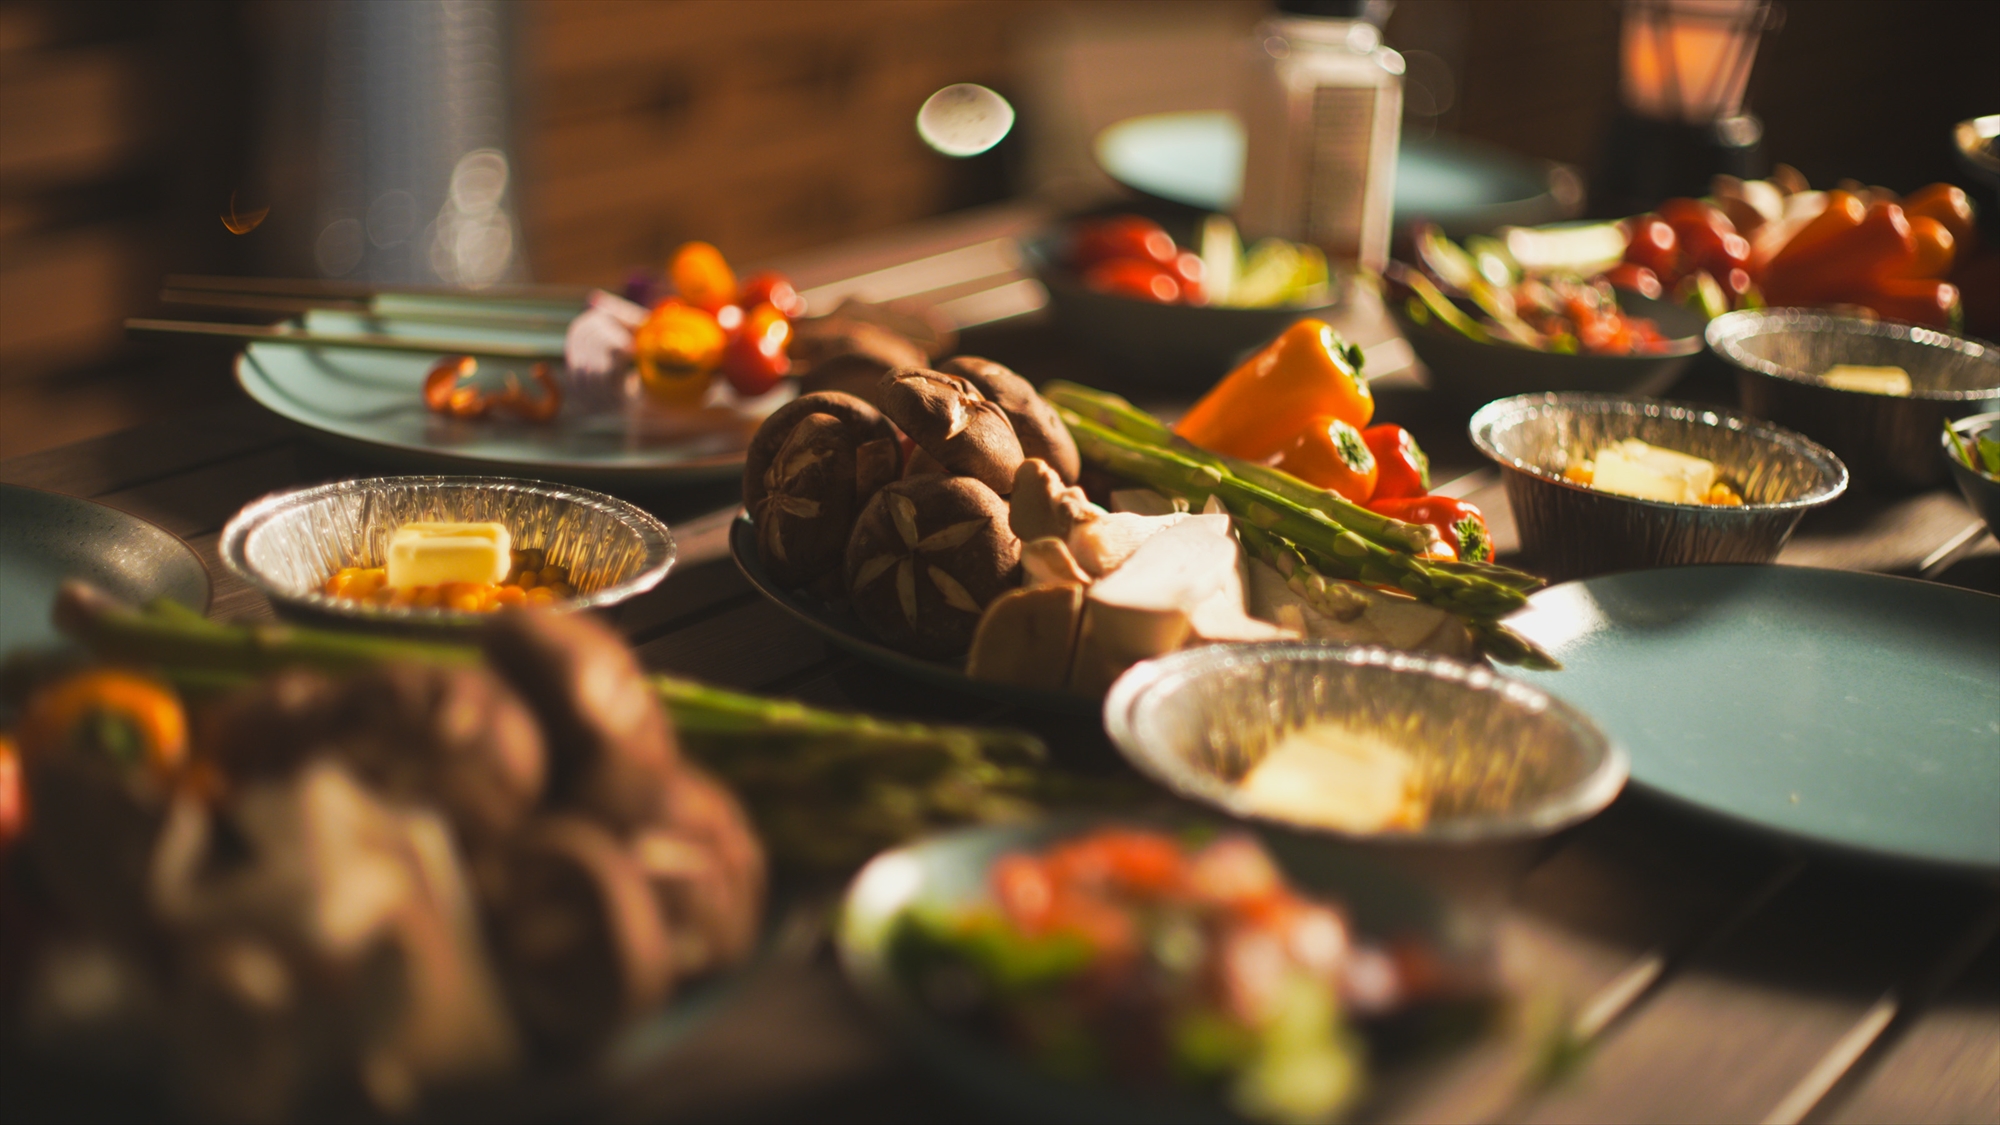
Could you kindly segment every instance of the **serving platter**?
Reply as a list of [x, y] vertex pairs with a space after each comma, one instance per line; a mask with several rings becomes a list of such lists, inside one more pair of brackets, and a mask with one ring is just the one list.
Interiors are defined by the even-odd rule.
[[[764, 413], [778, 404], [776, 395], [744, 410], [722, 402], [691, 410], [665, 410], [646, 401], [626, 380], [569, 388], [562, 412], [549, 424], [503, 419], [454, 420], [426, 410], [419, 391], [436, 355], [253, 342], [237, 357], [236, 382], [256, 403], [310, 430], [317, 438], [367, 458], [407, 467], [512, 473], [585, 485], [687, 485], [725, 480], [741, 472], [748, 441]], [[317, 310], [306, 315], [303, 328], [318, 335], [396, 335], [430, 339], [444, 334], [434, 322]], [[560, 327], [510, 328], [456, 324], [448, 334], [471, 343], [527, 345], [561, 356], [564, 335]], [[511, 366], [525, 376], [530, 363], [513, 359]]]
[[739, 569], [757, 591], [837, 647], [871, 663], [936, 686], [1040, 712], [1076, 715], [1095, 715], [1101, 708], [1101, 700], [1063, 693], [973, 679], [965, 674], [961, 664], [933, 661], [903, 653], [874, 641], [858, 618], [844, 608], [832, 607], [782, 586], [764, 569], [757, 551], [755, 523], [743, 512], [730, 525], [730, 551]]
[[1563, 671], [1513, 673], [1587, 711], [1630, 753], [1632, 781], [1659, 794], [1747, 824], [1866, 855], [1989, 871], [2000, 870], [2000, 597], [1893, 576], [1798, 567], [1730, 565], [1643, 570], [1586, 579], [1542, 590], [1508, 623], [1562, 660]]
[[[1004, 1119], [1047, 1121], [1149, 1122], [1242, 1122], [1218, 1103], [1162, 1089], [1140, 1093], [1103, 1084], [1066, 1081], [1050, 1075], [934, 1015], [914, 997], [889, 964], [889, 945], [898, 917], [910, 910], [954, 915], [989, 901], [991, 866], [1006, 853], [1037, 850], [1108, 823], [1079, 815], [1023, 824], [959, 829], [878, 855], [856, 876], [844, 899], [835, 940], [842, 971], [859, 994], [899, 1032], [918, 1057], [970, 1100]], [[1494, 946], [1490, 928], [1477, 913], [1455, 906], [1422, 884], [1352, 852], [1320, 850], [1308, 857], [1287, 852], [1279, 858], [1289, 879], [1305, 894], [1340, 899], [1357, 930], [1367, 935], [1422, 938], [1452, 963], [1474, 968], [1490, 964]], [[1420, 1061], [1369, 1076], [1378, 1089], [1422, 1072]], [[1191, 822], [1177, 827], [1199, 831], [1209, 826]], [[1163, 821], [1151, 827], [1176, 828]]]
[[203, 562], [187, 544], [169, 532], [129, 514], [91, 501], [20, 486], [0, 484], [0, 656], [20, 648], [56, 644], [60, 638], [49, 618], [59, 585], [67, 578], [82, 578], [124, 601], [139, 605], [164, 596], [203, 612], [210, 601], [210, 579]]

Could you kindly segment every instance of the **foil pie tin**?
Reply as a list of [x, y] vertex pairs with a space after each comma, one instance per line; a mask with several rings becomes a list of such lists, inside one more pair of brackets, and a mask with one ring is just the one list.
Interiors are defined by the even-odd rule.
[[[1830, 503], [1848, 488], [1848, 469], [1831, 451], [1801, 435], [1726, 410], [1640, 398], [1570, 393], [1519, 396], [1490, 403], [1474, 414], [1468, 428], [1474, 445], [1503, 469], [1508, 499], [1529, 569], [1558, 581], [1624, 570], [1705, 563], [1759, 563], [1773, 561], [1807, 510]], [[1563, 470], [1611, 443], [1628, 438], [1709, 460], [1743, 492], [1743, 506], [1670, 503], [1607, 493], [1565, 479]]]
[[228, 569], [266, 594], [280, 615], [396, 628], [467, 627], [488, 619], [490, 615], [436, 607], [391, 606], [332, 597], [320, 592], [326, 580], [343, 566], [383, 566], [389, 539], [397, 527], [411, 521], [497, 521], [509, 527], [515, 549], [541, 548], [550, 563], [567, 567], [577, 594], [554, 604], [560, 610], [611, 606], [654, 587], [664, 578], [677, 556], [674, 538], [665, 523], [628, 502], [573, 486], [500, 477], [460, 476], [401, 476], [354, 479], [269, 494], [243, 507], [224, 528], [219, 551]]

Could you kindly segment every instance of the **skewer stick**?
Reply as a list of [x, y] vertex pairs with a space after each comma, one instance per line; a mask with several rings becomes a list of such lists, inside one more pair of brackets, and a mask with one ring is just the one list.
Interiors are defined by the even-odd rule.
[[168, 288], [161, 291], [160, 298], [164, 303], [255, 312], [270, 312], [297, 315], [320, 310], [349, 313], [366, 317], [443, 324], [561, 332], [569, 324], [570, 317], [513, 311], [503, 307], [484, 308], [467, 303], [455, 309], [447, 307], [433, 308], [414, 302], [405, 307], [380, 308], [376, 302], [353, 298], [268, 295]]
[[336, 335], [312, 333], [283, 326], [263, 326], [135, 318], [124, 321], [128, 333], [144, 336], [187, 336], [237, 340], [317, 348], [334, 348], [444, 355], [466, 354], [494, 358], [562, 361], [562, 347], [554, 346], [377, 335]]

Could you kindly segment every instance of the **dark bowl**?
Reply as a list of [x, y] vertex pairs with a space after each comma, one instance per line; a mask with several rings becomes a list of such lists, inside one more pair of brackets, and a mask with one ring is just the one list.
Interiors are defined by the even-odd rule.
[[1248, 354], [1305, 317], [1327, 318], [1339, 304], [1253, 308], [1169, 305], [1091, 291], [1057, 258], [1055, 235], [1022, 241], [1023, 258], [1049, 293], [1049, 310], [1059, 330], [1112, 365], [1123, 383], [1204, 392]]
[[1499, 398], [1546, 392], [1590, 392], [1650, 397], [1666, 392], [1701, 352], [1702, 316], [1676, 304], [1620, 293], [1621, 307], [1632, 315], [1651, 319], [1672, 343], [1668, 352], [1637, 355], [1602, 355], [1544, 352], [1506, 343], [1481, 343], [1437, 322], [1416, 324], [1395, 299], [1384, 302], [1428, 373], [1432, 389], [1457, 408], [1468, 411]]
[[[1900, 322], [1860, 320], [1811, 309], [1742, 310], [1714, 319], [1706, 332], [1710, 348], [1735, 370], [1740, 405], [1746, 413], [1795, 429], [1828, 446], [1847, 464], [1858, 484], [1920, 488], [1942, 484], [1946, 475], [1935, 450], [1946, 420], [2000, 407], [2000, 350], [1985, 342]], [[1906, 398], [1826, 387], [1817, 377], [1835, 364], [1894, 365], [1908, 371], [1914, 391]]]
[[[1945, 448], [1945, 456], [1954, 479], [1967, 502], [1983, 519], [1991, 533], [2000, 538], [2000, 479], [1971, 468], [1961, 463], [1950, 447], [1950, 439], [1940, 431], [1939, 439]], [[2000, 439], [2000, 412], [1965, 417], [1953, 423], [1953, 427], [1970, 445], [1973, 435], [1992, 430], [1996, 439]]]
[[[1508, 498], [1525, 553], [1539, 573], [1557, 581], [1625, 570], [1704, 563], [1760, 563], [1773, 561], [1806, 511], [1833, 501], [1848, 487], [1848, 471], [1831, 452], [1803, 436], [1723, 410], [1638, 398], [1581, 394], [1525, 395], [1489, 403], [1472, 417], [1469, 428], [1474, 445], [1503, 468]], [[1565, 467], [1614, 441], [1635, 437], [1653, 445], [1708, 459], [1741, 487], [1746, 503], [1740, 507], [1671, 503], [1607, 493], [1564, 479]]]

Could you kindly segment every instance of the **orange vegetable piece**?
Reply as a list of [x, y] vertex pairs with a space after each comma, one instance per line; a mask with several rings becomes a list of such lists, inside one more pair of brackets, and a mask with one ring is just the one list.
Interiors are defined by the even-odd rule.
[[29, 823], [29, 808], [18, 748], [12, 739], [0, 733], [0, 855], [4, 855], [9, 846], [25, 834]]
[[1864, 289], [1842, 295], [1843, 302], [1867, 306], [1883, 318], [1950, 330], [1959, 314], [1960, 294], [1956, 285], [1940, 280], [1924, 278], [1880, 278]]
[[735, 302], [738, 292], [737, 280], [720, 251], [708, 242], [691, 241], [683, 244], [670, 261], [669, 274], [680, 297], [690, 305], [712, 313]]
[[1330, 326], [1316, 319], [1300, 320], [1224, 378], [1181, 419], [1174, 431], [1196, 446], [1225, 455], [1261, 461], [1283, 450], [1299, 433], [1305, 420], [1328, 414], [1358, 429], [1367, 425], [1375, 406], [1366, 382], [1359, 377], [1360, 350], [1346, 344]]
[[1362, 434], [1354, 427], [1337, 418], [1323, 415], [1312, 419], [1307, 426], [1280, 455], [1275, 467], [1310, 484], [1335, 492], [1356, 503], [1365, 504], [1372, 498], [1379, 479], [1380, 465]]
[[[1788, 261], [1785, 251], [1772, 260], [1763, 291], [1772, 305], [1821, 304], [1841, 299], [1841, 295], [1874, 278], [1909, 275], [1918, 254], [1907, 218], [1899, 205], [1880, 201], [1867, 209], [1859, 225], [1830, 234], [1807, 255]], [[1800, 236], [1813, 230], [1811, 225]]]
[[185, 713], [177, 695], [168, 687], [149, 677], [120, 669], [94, 668], [70, 676], [37, 690], [26, 705], [19, 731], [21, 752], [26, 756], [61, 753], [79, 744], [99, 746], [133, 765], [143, 765], [162, 779], [176, 776], [187, 762], [188, 731]]
[[1913, 219], [1920, 216], [1937, 220], [1949, 230], [1960, 255], [1969, 255], [1976, 241], [1976, 213], [1970, 198], [1960, 187], [1946, 183], [1936, 183], [1914, 192], [1902, 201], [1904, 212]]
[[1837, 190], [1829, 192], [1825, 209], [1802, 228], [1774, 254], [1764, 269], [1761, 286], [1768, 304], [1777, 305], [1813, 303], [1811, 298], [1793, 296], [1806, 290], [1808, 281], [1819, 277], [1826, 271], [1830, 249], [1841, 237], [1860, 225], [1866, 215], [1866, 208], [1856, 195]]
[[1908, 216], [1915, 249], [1915, 255], [1907, 276], [1919, 278], [1940, 278], [1949, 274], [1955, 258], [1956, 240], [1954, 234], [1945, 224], [1929, 215]]
[[633, 348], [635, 365], [647, 391], [667, 403], [696, 406], [706, 392], [712, 374], [722, 363], [728, 342], [726, 334], [712, 313], [671, 299], [655, 306], [648, 318], [635, 333]]

